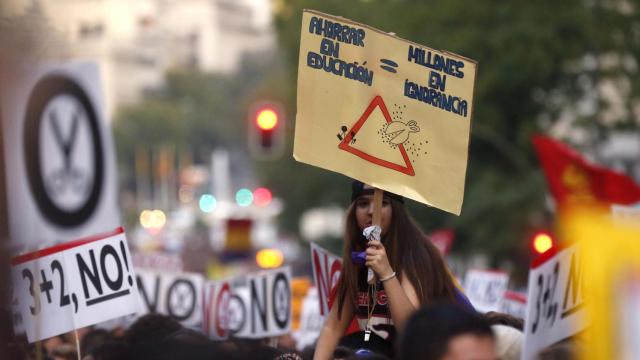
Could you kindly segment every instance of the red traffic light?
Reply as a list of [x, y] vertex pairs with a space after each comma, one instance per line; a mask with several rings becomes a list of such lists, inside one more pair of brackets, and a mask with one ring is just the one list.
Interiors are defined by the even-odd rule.
[[533, 250], [538, 254], [543, 254], [554, 246], [554, 241], [552, 237], [549, 233], [545, 232], [537, 232], [533, 237], [531, 245]]
[[249, 108], [248, 137], [248, 143], [249, 149], [254, 158], [259, 159], [273, 159], [281, 155], [284, 149], [284, 141], [285, 117], [280, 104], [276, 102], [256, 102]]
[[277, 126], [278, 122], [278, 116], [277, 112], [272, 109], [268, 108], [263, 109], [258, 111], [257, 115], [255, 120], [258, 127], [263, 130], [272, 130]]

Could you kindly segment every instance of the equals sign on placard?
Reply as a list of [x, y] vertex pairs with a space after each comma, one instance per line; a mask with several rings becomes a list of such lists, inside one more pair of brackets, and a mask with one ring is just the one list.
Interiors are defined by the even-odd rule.
[[388, 59], [380, 59], [380, 61], [382, 64], [380, 66], [382, 69], [392, 73], [397, 73], [396, 67], [397, 69], [398, 65], [396, 62]]

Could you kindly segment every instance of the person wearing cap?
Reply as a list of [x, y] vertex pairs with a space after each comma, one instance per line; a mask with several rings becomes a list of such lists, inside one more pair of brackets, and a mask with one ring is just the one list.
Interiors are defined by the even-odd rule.
[[[399, 329], [402, 329], [407, 320], [421, 305], [445, 302], [457, 303], [473, 309], [467, 299], [458, 289], [439, 251], [426, 237], [406, 210], [402, 196], [384, 191], [380, 222], [380, 241], [369, 240], [362, 234], [371, 232], [373, 216], [373, 187], [358, 181], [353, 181], [351, 203], [347, 211], [343, 249], [343, 268], [338, 282], [335, 300], [321, 331], [316, 347], [314, 359], [329, 359], [354, 316], [357, 320], [361, 333], [355, 334], [363, 347], [382, 350], [388, 357], [392, 355], [394, 340]], [[368, 267], [374, 271], [377, 281], [371, 286], [367, 281]]]

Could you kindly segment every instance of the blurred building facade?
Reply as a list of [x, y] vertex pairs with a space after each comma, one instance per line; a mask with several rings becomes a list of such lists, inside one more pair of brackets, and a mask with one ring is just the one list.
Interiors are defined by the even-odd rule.
[[271, 0], [33, 0], [3, 0], [2, 10], [10, 15], [30, 17], [32, 21], [41, 23], [41, 31], [47, 39], [45, 49], [47, 57], [69, 59], [89, 59], [97, 62], [101, 65], [107, 115], [108, 120], [118, 106], [137, 102], [147, 91], [162, 85], [166, 71], [175, 68], [190, 68], [202, 71], [228, 73], [236, 71], [243, 56], [248, 53], [268, 50], [275, 45], [275, 33], [272, 25]]

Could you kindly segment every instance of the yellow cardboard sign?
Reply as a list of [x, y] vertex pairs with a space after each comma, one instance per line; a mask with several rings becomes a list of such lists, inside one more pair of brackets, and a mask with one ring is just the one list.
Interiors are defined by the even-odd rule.
[[583, 342], [581, 358], [585, 360], [594, 359], [640, 359], [640, 346], [637, 340], [640, 329], [640, 230], [636, 227], [613, 224], [608, 214], [593, 214], [579, 214], [572, 217], [565, 229], [567, 236], [576, 239], [583, 252], [583, 268], [584, 278], [581, 285], [584, 292], [587, 306], [588, 327]]
[[463, 199], [477, 62], [449, 52], [437, 51], [353, 21], [305, 9], [303, 14], [298, 75], [297, 112], [294, 147], [295, 160], [344, 174], [374, 186], [459, 215]]

